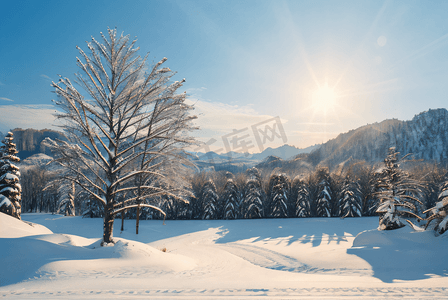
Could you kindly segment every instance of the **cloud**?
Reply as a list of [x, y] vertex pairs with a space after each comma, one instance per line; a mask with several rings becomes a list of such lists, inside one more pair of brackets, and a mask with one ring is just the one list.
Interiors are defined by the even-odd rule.
[[186, 93], [190, 95], [195, 95], [193, 94], [199, 93], [207, 89], [206, 87], [202, 87], [198, 88], [188, 88], [186, 91]]
[[4, 97], [0, 97], [0, 101], [1, 100], [7, 101], [14, 102], [14, 100]]
[[244, 106], [232, 105], [216, 102], [209, 102], [196, 99], [188, 99], [187, 102], [193, 105], [195, 109], [193, 113], [198, 116], [196, 123], [198, 125], [204, 130], [210, 130], [220, 134], [226, 134], [235, 129], [239, 130], [253, 125], [274, 117], [269, 115], [260, 115], [255, 109], [250, 106]]
[[5, 84], [0, 81], [0, 86], [4, 86]]
[[54, 114], [56, 111], [53, 105], [0, 105], [0, 131], [4, 132], [5, 131], [16, 128], [20, 128], [27, 129], [25, 128], [46, 129], [44, 128], [51, 129], [61, 130], [55, 126], [55, 119]]
[[[256, 141], [252, 126], [273, 119], [275, 116], [259, 114], [252, 106], [244, 106], [232, 105], [216, 102], [209, 102], [197, 99], [188, 98], [187, 104], [192, 104], [196, 109], [192, 112], [199, 118], [195, 120], [195, 124], [201, 129], [193, 134], [203, 142], [207, 142], [212, 139], [216, 141], [210, 144], [210, 149], [202, 149], [196, 151], [204, 152], [204, 150], [209, 151], [226, 152], [231, 150], [239, 152], [244, 151], [243, 147], [235, 146], [234, 147], [235, 143], [229, 141], [226, 149], [224, 139], [228, 138], [229, 140], [235, 136], [231, 134], [235, 131], [234, 130], [238, 131], [237, 137], [245, 137], [244, 141], [251, 144], [251, 148], [247, 150], [250, 152], [259, 152], [260, 145]], [[283, 142], [281, 138], [276, 138], [262, 145], [264, 148], [281, 146]], [[235, 144], [241, 146], [241, 139]], [[287, 120], [281, 120], [281, 123], [285, 123]]]
[[333, 125], [336, 123], [330, 123], [326, 122], [328, 123], [322, 122], [300, 122], [296, 124], [299, 125], [315, 125], [322, 126]]
[[48, 80], [52, 81], [54, 80], [50, 77], [44, 74], [42, 74], [39, 76]]

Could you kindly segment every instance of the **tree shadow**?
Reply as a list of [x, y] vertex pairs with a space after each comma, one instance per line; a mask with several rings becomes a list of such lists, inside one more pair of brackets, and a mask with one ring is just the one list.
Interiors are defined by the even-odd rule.
[[0, 245], [1, 264], [0, 273], [0, 286], [3, 286], [17, 283], [39, 276], [38, 270], [46, 264], [56, 261], [69, 260], [88, 260], [104, 258], [117, 258], [121, 255], [113, 250], [114, 247], [99, 247], [104, 249], [94, 249], [87, 247], [74, 246], [67, 243], [56, 243], [45, 240], [45, 237], [60, 235], [37, 235], [18, 238], [0, 238]]
[[413, 232], [409, 227], [397, 230], [389, 231], [381, 231], [373, 230], [360, 233], [355, 239], [353, 248], [347, 249], [347, 253], [355, 255], [363, 259], [371, 265], [375, 277], [386, 283], [391, 283], [395, 280], [406, 280], [404, 281], [426, 279], [434, 277], [448, 277], [448, 258], [446, 254], [446, 250], [448, 246], [448, 240], [442, 237], [436, 238], [432, 232]]
[[221, 235], [216, 241], [216, 243], [230, 243], [242, 240], [253, 239], [253, 242], [273, 240], [276, 239], [280, 243], [286, 241], [288, 246], [295, 242], [299, 242], [303, 244], [310, 244], [314, 247], [317, 247], [324, 243], [329, 244], [333, 242], [339, 244], [342, 242], [347, 242], [347, 236], [356, 236], [360, 231], [370, 229], [377, 226], [378, 218], [347, 218], [343, 220], [336, 218], [291, 218], [289, 219], [259, 219], [226, 221], [221, 223], [220, 231]]

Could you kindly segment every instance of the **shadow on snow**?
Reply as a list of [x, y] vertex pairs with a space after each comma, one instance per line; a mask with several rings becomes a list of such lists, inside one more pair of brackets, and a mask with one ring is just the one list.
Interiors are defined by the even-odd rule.
[[0, 252], [3, 256], [2, 263], [0, 270], [0, 286], [12, 284], [27, 280], [43, 274], [37, 271], [45, 265], [52, 262], [68, 260], [88, 260], [104, 258], [116, 258], [121, 257], [119, 253], [114, 252], [114, 247], [100, 247], [97, 249], [93, 249], [94, 242], [92, 245], [85, 247], [76, 246], [69, 244], [69, 238], [63, 235], [55, 234], [50, 234], [46, 235], [38, 235], [15, 238], [4, 238], [0, 239]]
[[448, 246], [448, 236], [435, 237], [432, 231], [416, 232], [407, 226], [398, 230], [386, 231], [371, 230], [360, 233], [353, 242], [353, 247], [347, 250], [347, 253], [355, 255], [361, 258], [370, 264], [374, 273], [373, 276], [385, 282], [390, 283], [396, 280], [419, 280], [434, 277], [444, 277], [448, 276], [448, 257], [446, 253]]
[[347, 242], [347, 236], [356, 236], [360, 231], [370, 229], [377, 224], [377, 218], [347, 218], [343, 220], [336, 218], [290, 218], [288, 219], [263, 219], [241, 220], [231, 220], [219, 223], [223, 225], [220, 227], [222, 236], [215, 243], [229, 243], [249, 239], [254, 239], [252, 242], [273, 240], [278, 239], [278, 243], [286, 241], [288, 246], [295, 242], [306, 244], [310, 243], [314, 248], [324, 244]]

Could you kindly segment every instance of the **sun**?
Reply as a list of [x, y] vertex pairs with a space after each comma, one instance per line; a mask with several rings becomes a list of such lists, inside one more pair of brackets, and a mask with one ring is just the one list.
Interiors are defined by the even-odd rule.
[[338, 96], [334, 89], [328, 86], [328, 83], [325, 83], [324, 85], [317, 88], [312, 94], [312, 106], [315, 111], [320, 111], [326, 114], [330, 111], [334, 110]]

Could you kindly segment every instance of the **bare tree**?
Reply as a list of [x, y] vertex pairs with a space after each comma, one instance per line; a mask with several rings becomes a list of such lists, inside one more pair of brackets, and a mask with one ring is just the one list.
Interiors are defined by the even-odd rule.
[[[69, 79], [61, 77], [57, 83], [52, 83], [59, 100], [55, 102], [62, 112], [58, 115], [69, 138], [69, 142], [59, 141], [47, 141], [47, 145], [51, 145], [57, 154], [55, 161], [70, 170], [70, 179], [84, 189], [99, 203], [104, 207], [104, 220], [103, 243], [113, 242], [112, 235], [115, 214], [132, 207], [149, 207], [163, 212], [159, 207], [144, 203], [144, 199], [165, 195], [181, 200], [185, 199], [180, 192], [187, 181], [170, 179], [171, 174], [180, 174], [189, 162], [183, 149], [195, 142], [188, 134], [193, 128], [190, 121], [197, 117], [188, 114], [192, 107], [185, 103], [186, 93], [176, 94], [185, 80], [170, 82], [174, 73], [168, 68], [162, 68], [165, 58], [147, 69], [147, 55], [143, 58], [137, 55], [138, 48], [134, 47], [136, 41], [122, 34], [118, 36], [116, 30], [108, 29], [108, 35], [102, 35], [102, 44], [94, 39], [87, 43], [89, 55], [77, 46], [81, 57], [76, 60], [81, 71], [76, 77], [76, 83], [84, 90], [80, 93]], [[126, 192], [134, 195], [126, 201], [118, 201], [119, 195]]]

